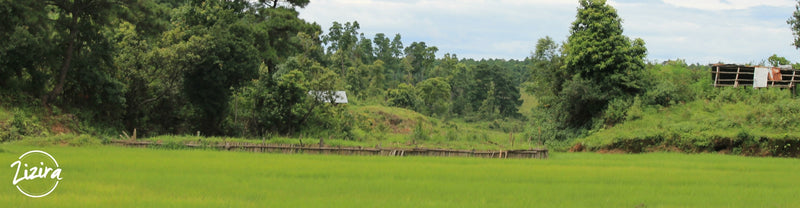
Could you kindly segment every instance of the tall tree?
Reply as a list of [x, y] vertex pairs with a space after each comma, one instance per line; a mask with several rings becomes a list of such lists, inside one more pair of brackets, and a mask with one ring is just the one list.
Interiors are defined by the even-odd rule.
[[386, 63], [391, 63], [394, 57], [394, 53], [391, 46], [391, 40], [387, 37], [386, 37], [384, 33], [377, 33], [373, 39], [374, 47], [372, 51], [374, 52], [376, 58]]
[[[481, 63], [476, 67], [474, 75], [475, 84], [473, 88], [471, 97], [472, 101], [473, 109], [479, 109], [483, 106], [486, 106], [484, 112], [487, 113], [498, 113], [502, 116], [511, 117], [518, 115], [518, 108], [521, 103], [519, 89], [514, 83], [509, 71], [494, 64], [490, 65], [486, 63]], [[485, 101], [490, 98], [490, 101]]]
[[186, 56], [193, 57], [180, 64], [186, 69], [182, 71], [182, 83], [181, 90], [188, 100], [198, 111], [197, 119], [199, 124], [196, 128], [201, 129], [206, 133], [212, 135], [222, 134], [221, 123], [227, 114], [228, 101], [232, 93], [231, 89], [239, 87], [245, 81], [256, 77], [259, 64], [259, 54], [255, 44], [255, 34], [250, 17], [247, 2], [214, 0], [192, 2], [182, 7], [178, 16], [179, 20], [176, 27], [165, 34], [166, 39], [170, 39], [171, 47], [185, 47]]
[[475, 84], [473, 68], [463, 63], [457, 63], [455, 67], [452, 71], [449, 79], [449, 83], [451, 86], [451, 102], [452, 100], [451, 113], [459, 115], [465, 115], [474, 111], [473, 104], [470, 103], [473, 99], [471, 91], [474, 87]]
[[[54, 61], [49, 52], [57, 48], [52, 47], [52, 39], [49, 34], [52, 29], [52, 25], [47, 17], [46, 2], [40, 1], [3, 1], [0, 5], [0, 16], [4, 16], [4, 21], [0, 22], [0, 43], [0, 89], [9, 90], [21, 90], [16, 87], [25, 88], [29, 88], [23, 90], [38, 96], [42, 93], [45, 88], [43, 83], [46, 79], [46, 73], [38, 68], [49, 68], [48, 63]], [[10, 82], [19, 83], [26, 86], [12, 86]], [[26, 79], [26, 74], [30, 75], [30, 79]]]
[[363, 64], [369, 64], [373, 62], [375, 58], [374, 53], [373, 43], [371, 39], [366, 38], [363, 33], [361, 33], [356, 54], [357, 57], [360, 58], [360, 62]]
[[61, 54], [61, 62], [58, 68], [56, 82], [53, 88], [47, 96], [43, 97], [42, 101], [46, 106], [51, 101], [60, 97], [64, 89], [68, 74], [71, 68], [76, 55], [88, 43], [93, 43], [102, 42], [104, 37], [99, 33], [100, 28], [110, 23], [113, 12], [113, 8], [119, 4], [113, 0], [51, 0], [46, 3], [54, 7], [54, 13], [58, 15], [56, 19], [56, 30], [60, 32], [59, 41], [63, 46], [63, 50]]
[[622, 21], [614, 8], [606, 4], [605, 0], [581, 0], [576, 17], [570, 28], [570, 35], [564, 49], [564, 64], [561, 68], [572, 77], [564, 82], [559, 97], [566, 99], [558, 101], [563, 109], [558, 110], [559, 116], [566, 125], [573, 127], [579, 127], [587, 125], [605, 110], [609, 102], [615, 99], [631, 99], [637, 94], [643, 92], [643, 81], [641, 77], [644, 66], [644, 59], [646, 52], [643, 39], [632, 40], [623, 35]]
[[[257, 8], [255, 26], [259, 35], [254, 36], [258, 41], [253, 43], [258, 50], [262, 60], [266, 65], [270, 73], [274, 73], [278, 65], [284, 62], [290, 57], [302, 52], [303, 48], [297, 40], [297, 34], [301, 32], [307, 34], [312, 35], [312, 38], [318, 38], [313, 41], [317, 43], [321, 42], [316, 34], [321, 34], [321, 27], [315, 23], [309, 23], [299, 18], [299, 13], [293, 8], [280, 7], [272, 8]], [[317, 60], [321, 59], [322, 49], [318, 49], [308, 56]]]
[[407, 72], [412, 76], [415, 83], [421, 81], [425, 79], [425, 73], [431, 70], [431, 68], [435, 60], [435, 54], [438, 50], [438, 48], [434, 46], [428, 47], [425, 42], [414, 42], [404, 49], [406, 59], [411, 65], [412, 71]]
[[449, 111], [450, 103], [449, 96], [450, 98], [451, 87], [445, 80], [445, 78], [439, 77], [434, 77], [421, 82], [416, 86], [417, 92], [424, 108], [421, 110], [429, 115], [435, 115], [443, 116]]
[[531, 94], [535, 95], [540, 103], [551, 105], [559, 100], [558, 94], [561, 92], [563, 82], [569, 78], [569, 74], [565, 73], [566, 70], [561, 70], [563, 57], [559, 49], [559, 45], [553, 41], [549, 36], [538, 40], [531, 57], [532, 63], [531, 83], [525, 86], [526, 91]]
[[322, 39], [323, 43], [328, 45], [327, 51], [335, 65], [339, 68], [341, 75], [346, 76], [348, 67], [359, 65], [359, 58], [357, 56], [359, 36], [358, 30], [361, 28], [357, 21], [356, 21], [351, 23], [347, 22], [343, 25], [337, 22], [333, 22], [328, 34], [323, 36]]
[[800, 0], [799, 0], [796, 6], [794, 7], [796, 8], [792, 15], [787, 21], [793, 33], [794, 39], [792, 45], [796, 47], [798, 49], [800, 49]]

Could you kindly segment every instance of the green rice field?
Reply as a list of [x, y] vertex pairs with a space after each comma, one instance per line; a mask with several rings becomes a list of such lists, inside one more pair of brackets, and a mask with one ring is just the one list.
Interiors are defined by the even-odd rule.
[[[760, 158], [710, 154], [651, 153], [641, 154], [552, 153], [548, 160], [424, 157], [382, 157], [254, 153], [205, 150], [165, 150], [108, 146], [69, 147], [55, 146], [37, 147], [14, 144], [0, 144], [0, 172], [0, 206], [7, 207], [795, 207], [800, 204], [800, 160], [787, 158]], [[20, 193], [11, 183], [15, 170], [9, 166], [22, 154], [33, 149], [44, 150], [55, 157], [63, 170], [62, 180], [55, 191], [42, 198], [30, 198]]]

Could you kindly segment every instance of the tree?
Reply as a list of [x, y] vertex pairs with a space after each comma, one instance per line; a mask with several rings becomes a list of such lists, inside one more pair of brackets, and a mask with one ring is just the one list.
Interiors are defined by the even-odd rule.
[[246, 81], [256, 77], [260, 60], [258, 49], [255, 44], [257, 33], [252, 24], [253, 19], [249, 19], [252, 10], [247, 9], [248, 2], [211, 0], [205, 1], [192, 2], [183, 6], [177, 15], [178, 21], [175, 28], [164, 34], [169, 47], [181, 48], [190, 59], [179, 59], [182, 70], [181, 92], [196, 109], [200, 115], [194, 115], [199, 124], [196, 128], [201, 129], [206, 133], [212, 135], [219, 135], [223, 133], [222, 122], [227, 115], [229, 101], [234, 89], [242, 85]]
[[777, 67], [781, 65], [788, 65], [792, 63], [789, 61], [784, 57], [776, 56], [778, 55], [774, 54], [768, 58], [768, 62], [774, 67]]
[[360, 27], [357, 21], [352, 23], [348, 22], [343, 25], [337, 22], [333, 22], [328, 34], [322, 37], [322, 42], [328, 45], [327, 50], [328, 55], [330, 55], [334, 65], [339, 68], [342, 76], [347, 76], [348, 67], [356, 66], [359, 65], [359, 58], [357, 56], [357, 52], [359, 48], [359, 35], [358, 31]]
[[384, 62], [380, 60], [375, 60], [369, 67], [368, 73], [370, 82], [369, 87], [368, 93], [369, 91], [370, 96], [377, 96], [381, 94], [385, 88], [386, 81], [385, 70], [385, 66]]
[[425, 79], [425, 75], [431, 68], [435, 60], [435, 54], [438, 50], [436, 46], [428, 47], [425, 42], [414, 42], [405, 49], [406, 58], [411, 65], [412, 71], [407, 72], [413, 77], [414, 83], [419, 82]]
[[452, 78], [454, 72], [458, 64], [458, 57], [454, 54], [446, 53], [442, 59], [438, 60], [438, 64], [434, 67], [429, 74], [430, 77], [443, 77], [448, 79]]
[[[530, 80], [533, 81], [525, 86], [525, 90], [536, 97], [539, 102], [546, 105], [541, 107], [548, 107], [560, 101], [558, 95], [562, 89], [562, 85], [570, 76], [561, 68], [563, 64], [563, 56], [560, 52], [560, 48], [558, 44], [553, 41], [549, 36], [538, 40], [534, 51], [531, 56], [532, 64], [531, 75]], [[545, 108], [541, 108], [538, 110], [548, 110]]]
[[400, 107], [409, 109], [414, 110], [419, 102], [419, 98], [415, 90], [414, 86], [403, 83], [401, 83], [397, 88], [393, 89], [388, 89], [386, 92], [387, 104], [390, 106]]
[[417, 92], [421, 100], [424, 107], [423, 112], [425, 112], [429, 115], [435, 115], [443, 116], [449, 111], [450, 101], [448, 98], [450, 98], [451, 86], [441, 77], [434, 77], [421, 82], [416, 86]]
[[402, 60], [404, 56], [404, 47], [401, 39], [402, 39], [400, 34], [396, 34], [391, 41], [389, 46], [388, 53], [392, 57], [392, 61], [387, 62], [389, 66], [389, 70], [387, 70], [387, 73], [391, 73], [389, 77], [391, 78], [390, 86], [396, 86], [402, 81], [403, 74], [406, 70], [403, 69], [406, 67]]
[[[485, 112], [493, 114], [496, 112], [502, 116], [511, 117], [518, 116], [518, 107], [522, 102], [520, 98], [519, 88], [515, 85], [508, 69], [501, 68], [496, 65], [490, 65], [486, 63], [481, 63], [476, 67], [473, 79], [475, 82], [471, 96], [472, 100], [473, 109], [480, 109], [482, 105], [488, 107]], [[491, 99], [488, 103], [484, 102], [491, 97]]]
[[589, 124], [605, 110], [610, 100], [619, 99], [630, 99], [643, 91], [643, 82], [641, 75], [644, 68], [643, 60], [646, 54], [643, 40], [639, 39], [631, 40], [622, 34], [622, 21], [617, 14], [615, 9], [606, 4], [605, 0], [581, 0], [575, 20], [570, 28], [570, 35], [564, 47], [564, 64], [561, 69], [572, 78], [565, 80], [560, 90], [558, 103], [562, 108], [557, 111], [562, 122], [572, 127], [581, 127]]
[[102, 37], [98, 31], [110, 22], [113, 12], [113, 8], [118, 4], [112, 0], [77, 0], [73, 1], [63, 0], [53, 0], [46, 3], [52, 5], [55, 13], [57, 16], [55, 29], [60, 32], [58, 41], [65, 45], [61, 55], [61, 62], [57, 72], [57, 77], [53, 88], [48, 95], [43, 97], [42, 101], [46, 107], [50, 101], [54, 100], [60, 97], [64, 89], [68, 74], [73, 65], [73, 61], [80, 53], [86, 44], [103, 43]]
[[[321, 33], [321, 27], [315, 23], [309, 23], [299, 18], [299, 13], [292, 8], [279, 7], [275, 8], [256, 8], [257, 12], [254, 15], [256, 19], [252, 21], [258, 34], [253, 36], [257, 40], [253, 43], [257, 49], [260, 57], [266, 65], [270, 73], [274, 73], [278, 65], [284, 62], [290, 57], [294, 56], [303, 51], [303, 46], [301, 46], [297, 38], [297, 34], [301, 32], [306, 34], [313, 35]], [[323, 52], [321, 48], [307, 54], [308, 57], [321, 60]], [[318, 36], [313, 36], [315, 44], [319, 44], [320, 41]]]
[[[262, 65], [259, 79], [252, 81], [240, 94], [253, 106], [248, 106], [254, 115], [251, 129], [256, 130], [256, 135], [262, 135], [267, 132], [275, 132], [283, 134], [291, 134], [308, 127], [314, 125], [324, 129], [330, 127], [338, 127], [336, 120], [332, 118], [334, 109], [332, 105], [322, 100], [332, 100], [332, 97], [325, 97], [325, 99], [318, 99], [318, 97], [309, 95], [309, 91], [334, 91], [341, 88], [339, 80], [339, 75], [307, 56], [318, 50], [319, 45], [314, 43], [315, 37], [304, 33], [299, 33], [296, 38], [304, 47], [304, 52], [290, 58], [279, 67], [274, 74], [267, 73]], [[333, 96], [333, 93], [322, 93], [323, 96]]]
[[363, 64], [369, 64], [373, 62], [375, 60], [374, 51], [372, 40], [365, 37], [363, 33], [360, 34], [360, 39], [358, 43], [358, 48], [356, 54], [356, 56], [360, 58], [360, 62]]
[[391, 40], [382, 33], [377, 33], [372, 41], [374, 45], [373, 51], [374, 55], [377, 59], [382, 61], [385, 63], [390, 64], [394, 62], [393, 57], [394, 59], [394, 52], [391, 46]]
[[47, 18], [46, 2], [40, 1], [4, 1], [0, 6], [0, 16], [4, 16], [4, 21], [0, 22], [0, 43], [0, 89], [7, 90], [22, 90], [37, 96], [43, 94], [45, 88], [44, 83], [48, 78], [45, 71], [36, 69], [50, 68], [49, 63], [55, 61], [55, 57], [49, 54], [57, 47], [52, 47], [53, 41], [48, 34], [52, 31], [52, 27]]
[[796, 47], [798, 49], [800, 49], [800, 1], [797, 2], [799, 3], [795, 6], [796, 8], [792, 15], [787, 21], [793, 33], [794, 39], [792, 45]]
[[451, 87], [451, 95], [450, 100], [452, 101], [451, 112], [458, 115], [465, 115], [474, 111], [473, 104], [469, 102], [473, 100], [473, 94], [471, 93], [475, 86], [474, 73], [472, 68], [463, 63], [458, 63], [451, 72], [451, 76], [448, 80]]

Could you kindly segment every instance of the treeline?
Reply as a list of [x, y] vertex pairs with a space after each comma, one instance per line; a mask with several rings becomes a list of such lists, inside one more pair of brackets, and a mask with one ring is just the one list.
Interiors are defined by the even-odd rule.
[[256, 137], [274, 134], [291, 135], [300, 132], [328, 134], [348, 138], [352, 118], [345, 107], [332, 104], [309, 94], [310, 91], [346, 91], [352, 103], [379, 104], [408, 108], [436, 117], [461, 117], [476, 120], [518, 116], [519, 86], [529, 78], [528, 61], [484, 60], [459, 60], [455, 53], [436, 58], [438, 49], [421, 41], [404, 45], [399, 33], [392, 37], [379, 33], [370, 39], [360, 32], [358, 22], [334, 23], [325, 34], [319, 25], [299, 18], [297, 9], [309, 5], [309, 0], [161, 0], [147, 1], [125, 0], [46, 0], [42, 1], [11, 1], [0, 4], [0, 15], [6, 17], [0, 27], [0, 71], [0, 92], [6, 101], [28, 105], [45, 106], [51, 114], [70, 113], [104, 128], [131, 130], [135, 128], [147, 135], [201, 133], [208, 135]]
[[[580, 0], [575, 22], [571, 25], [568, 40], [560, 45], [548, 37], [539, 39], [531, 58], [532, 68], [530, 83], [523, 84], [526, 91], [534, 95], [539, 103], [533, 108], [530, 122], [533, 128], [527, 129], [526, 137], [536, 138], [552, 147], [564, 150], [575, 144], [575, 138], [591, 138], [584, 141], [604, 141], [608, 138], [626, 140], [631, 129], [613, 130], [616, 125], [632, 123], [644, 128], [635, 131], [661, 130], [665, 126], [679, 126], [684, 125], [660, 121], [651, 114], [693, 102], [703, 101], [708, 104], [721, 97], [737, 97], [741, 102], [761, 93], [752, 89], [713, 89], [708, 66], [696, 64], [689, 65], [680, 59], [657, 63], [647, 63], [645, 59], [647, 52], [644, 40], [628, 38], [622, 34], [622, 21], [615, 9], [601, 0]], [[691, 143], [693, 137], [687, 136], [688, 128], [684, 126], [670, 130], [683, 133], [666, 136], [683, 144]], [[714, 130], [727, 128], [711, 128], [709, 123], [691, 124], [702, 131], [692, 131], [697, 134], [703, 131], [711, 131], [703, 138], [721, 138]], [[776, 66], [790, 64], [786, 58], [773, 55], [759, 64]], [[793, 102], [789, 91], [775, 92], [781, 102]], [[644, 116], [648, 122], [655, 125], [640, 125]], [[746, 125], [729, 121], [723, 121], [730, 125]], [[752, 109], [742, 108], [735, 111], [748, 111]], [[649, 140], [666, 134], [645, 138]], [[768, 129], [774, 126], [766, 125]], [[603, 131], [615, 132], [609, 134]]]

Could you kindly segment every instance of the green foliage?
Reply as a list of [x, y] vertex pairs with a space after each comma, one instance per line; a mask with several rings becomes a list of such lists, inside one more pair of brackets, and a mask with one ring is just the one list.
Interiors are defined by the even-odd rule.
[[[359, 57], [364, 54], [358, 54], [359, 49], [358, 40], [359, 36], [358, 30], [360, 27], [357, 21], [351, 22], [353, 23], [348, 22], [343, 25], [337, 22], [333, 22], [332, 26], [329, 29], [329, 33], [321, 38], [323, 42], [328, 45], [326, 52], [330, 55], [331, 60], [333, 63], [331, 68], [337, 68], [341, 75], [346, 77], [351, 76], [360, 77], [359, 74], [355, 75], [351, 75], [347, 72], [349, 68], [358, 67], [356, 66], [362, 63]], [[351, 83], [349, 79], [347, 84], [358, 85], [357, 83]]]
[[26, 110], [16, 108], [9, 112], [12, 117], [8, 120], [0, 120], [0, 142], [20, 140], [25, 137], [46, 135], [47, 131], [42, 125], [43, 122], [35, 115], [33, 115]]
[[777, 67], [781, 65], [789, 65], [792, 63], [785, 58], [786, 57], [780, 57], [776, 55], [778, 54], [774, 54], [768, 58], [768, 62], [774, 67]]
[[200, 123], [198, 127], [208, 134], [217, 135], [222, 133], [221, 123], [227, 114], [228, 100], [231, 94], [231, 89], [238, 87], [245, 81], [255, 77], [259, 61], [257, 49], [254, 45], [255, 40], [255, 33], [247, 19], [239, 18], [243, 12], [232, 9], [237, 7], [233, 2], [211, 2], [195, 5], [186, 5], [183, 9], [184, 13], [178, 15], [183, 21], [175, 29], [184, 33], [185, 37], [176, 37], [180, 40], [189, 40], [192, 47], [188, 49], [188, 53], [195, 57], [193, 61], [185, 64], [187, 69], [182, 75], [184, 80], [182, 90], [190, 102], [200, 110]]
[[423, 125], [422, 122], [418, 122], [416, 127], [415, 127], [413, 132], [410, 135], [409, 141], [410, 140], [414, 142], [419, 142], [426, 141], [430, 139], [429, 132]]
[[794, 38], [792, 45], [799, 49], [800, 49], [800, 1], [797, 2], [799, 3], [795, 6], [796, 8], [792, 15], [787, 21], [787, 23], [792, 31]]
[[[504, 117], [514, 117], [518, 116], [518, 107], [522, 102], [520, 99], [519, 87], [513, 83], [513, 80], [509, 71], [504, 69], [497, 65], [492, 65], [481, 63], [475, 69], [474, 78], [475, 84], [472, 90], [472, 99], [473, 109], [477, 109], [486, 116], [495, 117], [501, 116]], [[483, 107], [483, 111], [479, 109]]]
[[[649, 88], [654, 81], [649, 80], [643, 59], [647, 53], [642, 39], [632, 40], [622, 34], [622, 21], [616, 10], [601, 0], [581, 0], [577, 11], [576, 20], [572, 23], [568, 40], [561, 48], [549, 37], [539, 39], [531, 58], [532, 64], [531, 83], [525, 86], [526, 91], [536, 96], [539, 105], [534, 108], [532, 115], [534, 126], [538, 126], [536, 135], [547, 139], [544, 143], [552, 141], [564, 146], [564, 142], [583, 134], [590, 133], [589, 129], [610, 127], [625, 121], [628, 117], [628, 110], [637, 99], [646, 103], [655, 100], [669, 102], [670, 96], [678, 93], [672, 82], [664, 82], [656, 88]], [[652, 94], [639, 98], [645, 91]]]
[[[339, 75], [306, 56], [316, 50], [313, 45], [306, 44], [305, 52], [291, 58], [279, 67], [275, 74], [271, 74], [262, 64], [259, 78], [252, 81], [233, 97], [241, 98], [241, 105], [235, 105], [243, 110], [231, 109], [238, 112], [232, 120], [233, 133], [245, 131], [247, 136], [264, 136], [269, 132], [276, 132], [282, 134], [292, 134], [304, 129], [326, 130], [339, 136], [350, 138], [349, 121], [343, 110], [332, 103], [334, 91], [342, 86], [338, 79]], [[314, 41], [312, 37], [301, 32], [297, 37], [299, 41], [307, 43]]]
[[29, 92], [37, 96], [44, 93], [44, 83], [48, 77], [47, 72], [41, 69], [50, 65], [41, 59], [49, 60], [53, 57], [48, 55], [54, 50], [52, 46], [53, 40], [46, 35], [53, 27], [47, 20], [46, 1], [4, 1], [0, 6], [0, 13], [5, 19], [0, 25], [0, 39], [4, 40], [0, 45], [0, 67], [0, 89], [7, 91], [16, 90]]
[[[563, 69], [573, 77], [565, 83], [561, 93], [563, 97], [573, 98], [563, 101], [574, 104], [566, 107], [563, 122], [572, 127], [584, 126], [606, 108], [610, 101], [620, 98], [627, 99], [643, 91], [642, 74], [644, 67], [643, 59], [646, 53], [643, 40], [637, 39], [633, 41], [622, 35], [621, 20], [614, 9], [602, 0], [581, 0], [576, 19], [572, 24], [569, 38], [564, 47], [565, 56]], [[588, 105], [596, 107], [582, 107]]]
[[416, 109], [420, 101], [415, 89], [414, 86], [409, 85], [404, 83], [399, 85], [397, 89], [388, 89], [386, 92], [387, 104], [390, 106], [400, 107], [410, 109]]
[[[636, 103], [628, 112], [628, 122], [592, 134], [578, 141], [592, 150], [605, 149], [619, 149], [624, 151], [635, 152], [659, 150], [675, 150], [689, 152], [702, 152], [721, 151], [738, 154], [753, 155], [792, 156], [800, 155], [800, 150], [795, 147], [799, 137], [791, 133], [800, 123], [796, 122], [799, 118], [800, 106], [788, 91], [772, 88], [758, 90], [749, 88], [718, 88], [713, 90], [709, 100], [697, 100], [666, 108], [656, 105], [640, 107]], [[632, 119], [636, 114], [639, 119]]]
[[665, 107], [680, 103], [688, 102], [705, 95], [713, 93], [709, 92], [710, 87], [708, 76], [708, 68], [704, 67], [688, 66], [680, 60], [664, 65], [648, 65], [645, 71], [647, 79], [645, 81], [649, 86], [643, 96], [643, 102], [648, 105], [659, 105]]
[[449, 111], [449, 107], [451, 104], [449, 101], [451, 91], [451, 87], [444, 79], [440, 77], [430, 78], [424, 81], [419, 83], [416, 87], [417, 93], [420, 99], [422, 108], [421, 112], [427, 112], [428, 115], [434, 115], [445, 116]]
[[404, 61], [410, 64], [411, 68], [406, 72], [412, 77], [413, 83], [421, 82], [426, 79], [426, 73], [428, 73], [432, 66], [435, 60], [435, 54], [438, 50], [438, 48], [434, 46], [428, 47], [425, 42], [414, 42], [404, 49], [404, 51], [406, 56]]

